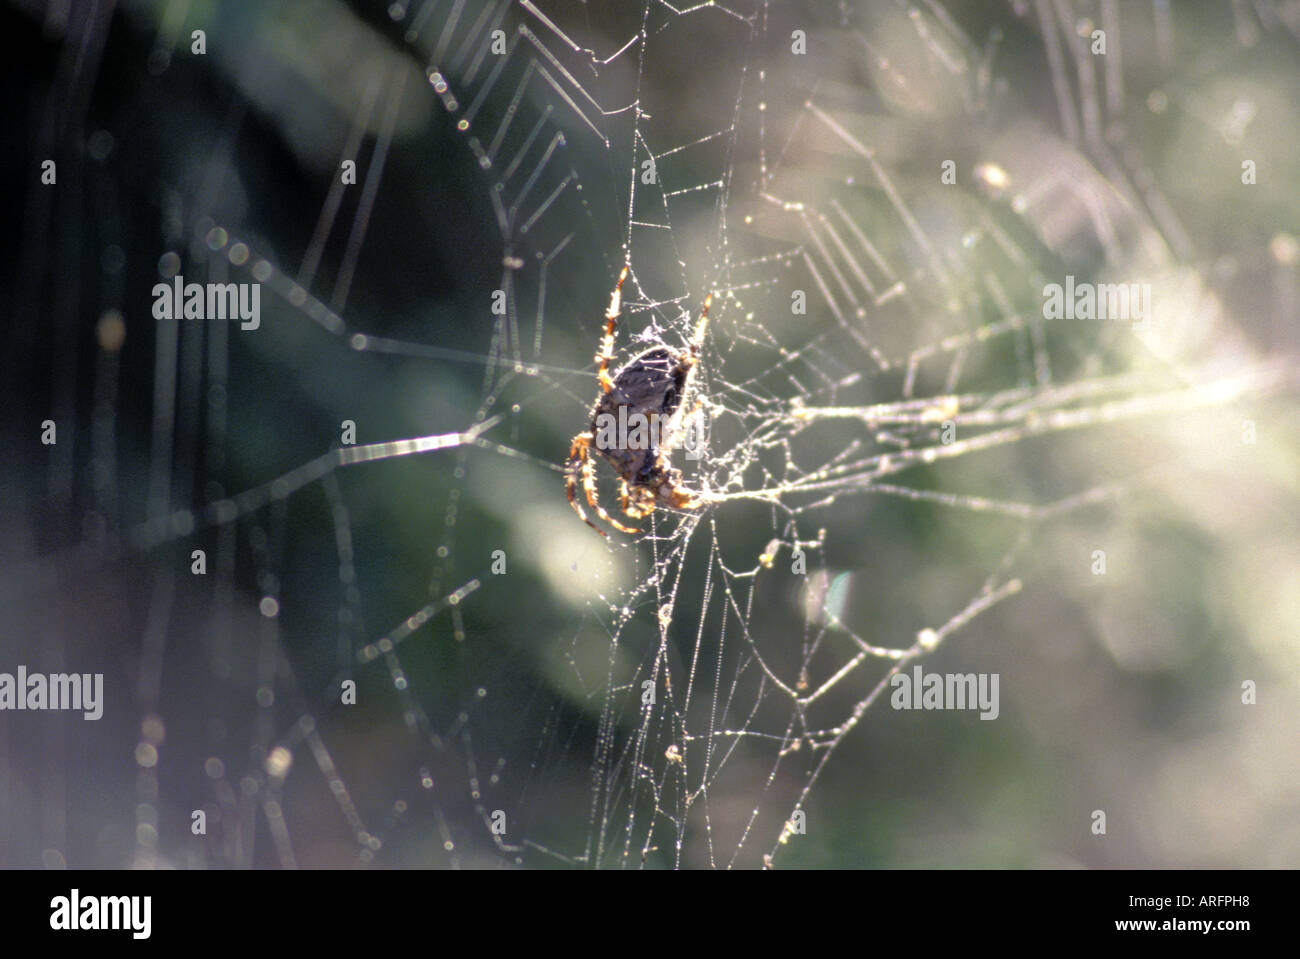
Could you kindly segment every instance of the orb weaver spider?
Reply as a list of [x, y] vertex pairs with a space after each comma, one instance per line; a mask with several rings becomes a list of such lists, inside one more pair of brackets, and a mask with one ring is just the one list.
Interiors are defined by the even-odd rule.
[[[626, 515], [638, 520], [650, 515], [660, 505], [689, 510], [698, 508], [703, 502], [701, 495], [683, 487], [680, 470], [673, 468], [669, 459], [682, 435], [682, 407], [700, 354], [713, 293], [707, 295], [692, 337], [684, 350], [658, 345], [635, 355], [612, 376], [608, 372], [621, 305], [621, 290], [629, 271], [625, 265], [612, 292], [600, 349], [595, 358], [598, 363], [597, 377], [601, 390], [594, 405], [588, 429], [573, 438], [564, 476], [567, 499], [579, 517], [604, 537], [608, 534], [589, 519], [576, 495], [580, 483], [587, 503], [602, 521], [627, 534], [641, 532], [614, 519], [598, 502], [592, 449], [599, 453], [620, 477], [620, 506]], [[702, 405], [698, 401], [691, 412], [692, 416]]]

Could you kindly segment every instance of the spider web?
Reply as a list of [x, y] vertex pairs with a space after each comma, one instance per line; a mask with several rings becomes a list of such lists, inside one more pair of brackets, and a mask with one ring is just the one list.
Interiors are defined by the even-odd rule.
[[[1205, 822], [1199, 805], [1140, 850], [1096, 853], [1057, 820], [1060, 795], [1027, 802], [1042, 825], [1017, 846], [963, 850], [947, 811], [923, 812], [935, 789], [995, 788], [1010, 753], [1149, 731], [1138, 716], [1098, 721], [1098, 697], [1129, 673], [1197, 683], [1187, 699], [1235, 695], [1249, 645], [1261, 673], [1294, 678], [1294, 655], [1255, 640], [1278, 626], [1203, 599], [1219, 630], [1166, 622], [1197, 543], [1229, 543], [1221, 569], [1249, 581], [1249, 551], [1295, 576], [1294, 537], [1266, 517], [1294, 513], [1285, 448], [1262, 463], [1242, 424], [1279, 438], [1294, 419], [1296, 248], [1290, 174], [1241, 186], [1241, 157], [1296, 173], [1287, 96], [1297, 25], [1285, 6], [1232, 4], [1213, 15], [1159, 3], [916, 4], [442, 2], [194, 9], [139, 3], [107, 23], [62, 24], [95, 40], [105, 75], [133, 77], [122, 97], [91, 97], [105, 79], [72, 84], [90, 106], [85, 182], [113, 213], [66, 212], [88, 250], [114, 245], [125, 264], [61, 316], [69, 339], [88, 314], [98, 337], [84, 389], [75, 360], [54, 361], [49, 410], [79, 438], [53, 448], [45, 490], [14, 495], [51, 504], [8, 564], [7, 588], [42, 641], [28, 662], [108, 663], [109, 715], [99, 743], [130, 742], [134, 760], [92, 758], [64, 731], [46, 761], [11, 748], [16, 794], [58, 798], [59, 815], [15, 812], [6, 861], [217, 864], [712, 866], [848, 863], [1180, 863]], [[683, 345], [709, 291], [716, 295], [696, 377], [700, 445], [672, 454], [702, 508], [650, 516], [642, 536], [598, 538], [571, 513], [562, 494], [563, 451], [589, 419], [603, 308], [621, 266], [629, 265], [614, 365], [651, 344]], [[915, 667], [1003, 674], [1002, 719], [891, 711], [890, 679]], [[262, 327], [150, 319], [148, 290], [179, 273], [188, 281], [261, 283]], [[1043, 288], [1071, 278], [1152, 286], [1146, 323], [1043, 319]], [[1211, 853], [1219, 863], [1293, 862], [1300, 845], [1239, 842]], [[1145, 816], [1129, 769], [1111, 769], [1078, 818], [1108, 799]], [[1262, 830], [1285, 811], [1288, 789], [1275, 785], [1235, 807]], [[81, 777], [119, 798], [79, 832], [75, 788]], [[1245, 481], [1259, 504], [1229, 524], [1213, 505]], [[1216, 758], [1260, 730], [1236, 716], [1219, 720]], [[1226, 679], [1178, 672], [1220, 639]], [[1187, 783], [1171, 760], [1157, 807]], [[614, 511], [614, 478], [598, 463], [600, 500]], [[192, 28], [208, 31], [204, 59], [184, 52]], [[1097, 550], [1122, 567], [1098, 587]], [[174, 160], [148, 160], [157, 144], [184, 143]], [[954, 781], [941, 764], [989, 763]], [[908, 853], [881, 838], [896, 830], [917, 838]], [[1293, 720], [1266, 739], [1278, 759]], [[1026, 801], [987, 799], [1007, 819]], [[189, 831], [195, 809], [209, 815], [208, 835]], [[47, 120], [74, 113], [55, 93]], [[1148, 743], [1149, 764], [1174, 754]], [[49, 602], [69, 609], [51, 629]]]

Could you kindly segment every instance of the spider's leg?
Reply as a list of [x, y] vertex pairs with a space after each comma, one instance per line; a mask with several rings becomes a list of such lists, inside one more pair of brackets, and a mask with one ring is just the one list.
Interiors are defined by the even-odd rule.
[[571, 505], [582, 520], [603, 536], [608, 535], [587, 517], [576, 496], [577, 486], [580, 481], [587, 504], [595, 511], [598, 517], [624, 533], [635, 534], [641, 531], [627, 526], [612, 517], [598, 502], [594, 462], [589, 454], [593, 438], [589, 431], [575, 436], [567, 464], [565, 484], [567, 496]]
[[680, 487], [664, 488], [669, 490], [668, 505], [675, 509], [690, 510], [698, 509], [704, 502], [700, 495], [690, 490]]
[[630, 487], [626, 480], [620, 479], [620, 506], [624, 514], [636, 519], [641, 519], [653, 512], [653, 499], [650, 500], [649, 509], [646, 508], [646, 490], [642, 487]]
[[591, 501], [592, 495], [587, 483], [587, 478], [591, 465], [589, 454], [589, 446], [592, 438], [590, 433], [582, 433], [574, 437], [569, 458], [566, 464], [565, 483], [566, 494], [570, 505], [584, 522], [604, 537], [608, 535], [588, 519], [576, 495], [578, 480], [581, 475], [588, 500]]
[[644, 486], [630, 487], [624, 480], [621, 489], [622, 509], [625, 514], [636, 519], [640, 519], [652, 514], [655, 508], [654, 494]]
[[688, 510], [695, 510], [704, 504], [706, 498], [704, 494], [689, 489], [681, 484], [682, 478], [679, 470], [672, 469], [666, 481], [660, 484], [657, 489], [657, 496], [669, 506], [675, 509]]
[[628, 267], [624, 266], [611, 296], [610, 303], [605, 316], [606, 322], [600, 350], [595, 357], [599, 365], [597, 374], [602, 390], [606, 393], [613, 391], [613, 380], [608, 373], [608, 367], [613, 357], [614, 337], [618, 319], [621, 314], [621, 289], [628, 273]]
[[583, 467], [583, 483], [588, 503], [601, 519], [622, 532], [629, 534], [639, 534], [639, 529], [626, 526], [609, 514], [600, 504], [596, 496], [596, 488], [594, 464], [588, 455]]
[[698, 358], [707, 328], [709, 311], [714, 295], [711, 291], [706, 297], [690, 345], [691, 354]]

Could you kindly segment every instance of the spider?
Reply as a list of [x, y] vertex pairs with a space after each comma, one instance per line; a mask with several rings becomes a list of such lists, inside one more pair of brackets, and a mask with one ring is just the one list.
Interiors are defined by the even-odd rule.
[[684, 488], [680, 471], [671, 466], [670, 457], [680, 438], [683, 402], [699, 357], [713, 294], [707, 295], [694, 334], [684, 350], [655, 345], [632, 358], [611, 377], [609, 371], [621, 302], [621, 289], [629, 271], [625, 265], [612, 292], [599, 353], [595, 355], [600, 392], [593, 407], [588, 429], [573, 438], [566, 468], [565, 485], [568, 501], [582, 520], [603, 536], [608, 534], [588, 518], [576, 495], [580, 483], [588, 504], [604, 522], [627, 534], [641, 532], [611, 517], [597, 500], [593, 449], [601, 455], [620, 476], [620, 502], [623, 512], [636, 520], [650, 515], [659, 504], [678, 509], [697, 509], [702, 503], [701, 495]]

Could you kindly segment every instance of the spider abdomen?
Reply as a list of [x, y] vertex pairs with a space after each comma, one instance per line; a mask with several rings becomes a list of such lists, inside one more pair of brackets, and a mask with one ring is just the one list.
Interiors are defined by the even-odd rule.
[[682, 394], [691, 365], [682, 354], [667, 347], [655, 347], [635, 357], [622, 367], [614, 379], [614, 390], [602, 398], [640, 412], [671, 416], [680, 407]]
[[665, 347], [655, 347], [636, 356], [621, 368], [613, 380], [613, 390], [598, 397], [590, 427], [596, 449], [617, 473], [634, 486], [656, 486], [668, 477], [667, 458], [662, 451], [670, 447], [692, 362], [688, 355]]

